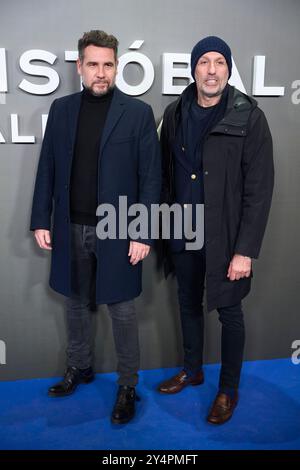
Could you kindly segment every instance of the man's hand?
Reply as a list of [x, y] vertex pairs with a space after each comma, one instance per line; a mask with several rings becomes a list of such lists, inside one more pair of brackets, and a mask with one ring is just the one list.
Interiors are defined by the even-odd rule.
[[231, 281], [238, 280], [245, 277], [250, 277], [251, 271], [251, 258], [246, 256], [238, 255], [240, 254], [235, 254], [232, 259], [229, 266], [227, 276]]
[[135, 266], [138, 262], [142, 260], [149, 254], [150, 250], [150, 246], [147, 245], [139, 242], [131, 241], [129, 247], [128, 257], [129, 255], [130, 257], [130, 263]]
[[52, 249], [51, 240], [50, 231], [42, 229], [38, 229], [34, 231], [34, 235], [37, 242], [40, 248], [48, 250], [50, 250]]

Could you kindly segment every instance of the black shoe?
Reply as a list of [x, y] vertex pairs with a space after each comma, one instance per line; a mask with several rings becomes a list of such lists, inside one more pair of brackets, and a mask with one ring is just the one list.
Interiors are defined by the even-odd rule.
[[134, 417], [135, 413], [135, 401], [139, 401], [140, 399], [136, 394], [134, 387], [126, 386], [119, 386], [116, 402], [112, 413], [111, 418], [112, 423], [117, 424], [124, 424], [130, 421]]
[[73, 366], [72, 367], [68, 367], [65, 373], [63, 380], [59, 382], [53, 386], [49, 388], [48, 392], [48, 396], [53, 397], [62, 397], [70, 395], [73, 393], [79, 384], [84, 383], [86, 384], [92, 382], [94, 379], [94, 374], [92, 368], [90, 367], [86, 369], [79, 369]]

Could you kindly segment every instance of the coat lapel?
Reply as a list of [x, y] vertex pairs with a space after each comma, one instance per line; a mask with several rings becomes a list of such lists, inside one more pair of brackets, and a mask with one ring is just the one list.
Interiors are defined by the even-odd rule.
[[68, 121], [69, 127], [70, 139], [72, 150], [72, 154], [73, 156], [76, 134], [79, 114], [81, 102], [82, 92], [76, 94], [69, 100], [68, 105]]
[[100, 156], [103, 149], [111, 133], [125, 110], [125, 95], [117, 88], [115, 88], [113, 95], [111, 104], [108, 113], [103, 131], [101, 142], [100, 151]]

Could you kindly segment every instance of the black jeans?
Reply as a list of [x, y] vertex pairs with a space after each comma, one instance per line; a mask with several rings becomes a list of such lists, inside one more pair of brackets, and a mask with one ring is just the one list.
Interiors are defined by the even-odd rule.
[[[184, 368], [189, 374], [193, 374], [202, 368], [203, 362], [204, 327], [203, 304], [203, 299], [205, 275], [206, 270], [205, 263], [205, 251], [203, 249], [199, 251], [186, 251], [172, 254], [178, 285], [178, 296], [179, 302], [183, 337], [184, 357]], [[245, 332], [242, 306], [241, 302], [235, 305], [226, 307], [218, 308], [219, 318], [222, 324], [221, 368], [219, 384], [220, 391], [226, 392], [238, 388], [239, 384], [242, 365], [245, 339]]]
[[[71, 297], [66, 299], [68, 338], [67, 357], [69, 366], [74, 366], [83, 369], [90, 367], [92, 362], [91, 339], [91, 307], [94, 302], [97, 263], [102, 261], [97, 259], [96, 244], [97, 240], [96, 227], [76, 224], [71, 224], [71, 280], [72, 292]], [[113, 334], [118, 362], [117, 369], [119, 376], [118, 385], [124, 385], [135, 386], [138, 380], [139, 360], [140, 356], [139, 351], [138, 328], [134, 300], [110, 304], [108, 308], [112, 321]]]

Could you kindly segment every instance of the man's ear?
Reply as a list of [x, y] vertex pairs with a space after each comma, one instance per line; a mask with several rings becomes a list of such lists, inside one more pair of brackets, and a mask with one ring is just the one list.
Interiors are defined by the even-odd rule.
[[81, 74], [81, 60], [78, 58], [76, 62], [77, 70], [77, 72], [80, 76]]

